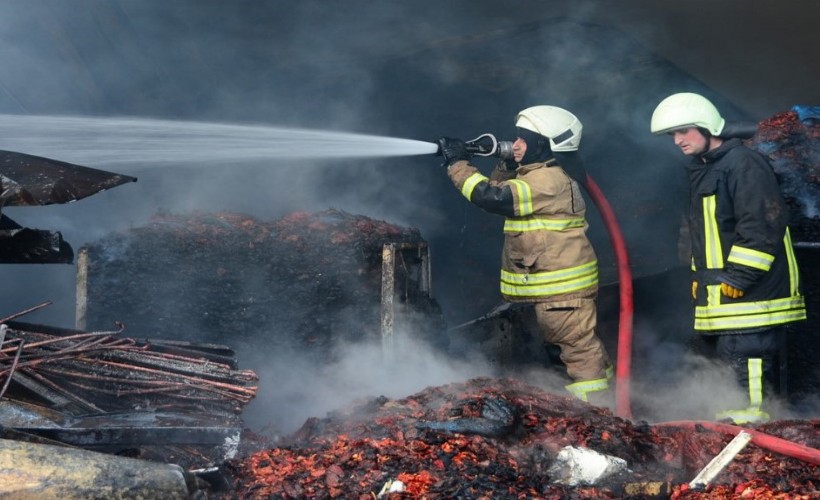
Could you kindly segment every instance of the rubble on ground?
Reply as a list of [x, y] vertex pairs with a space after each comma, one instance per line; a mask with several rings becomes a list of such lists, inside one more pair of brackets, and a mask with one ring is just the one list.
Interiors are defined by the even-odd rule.
[[[776, 498], [785, 491], [793, 498], [807, 498], [818, 491], [819, 467], [748, 445], [705, 492], [690, 491], [686, 485], [732, 438], [706, 429], [697, 432], [632, 423], [612, 415], [610, 411], [564, 396], [555, 395], [512, 379], [480, 378], [428, 389], [397, 401], [379, 397], [321, 419], [309, 419], [303, 427], [274, 447], [230, 462], [236, 493], [240, 498], [374, 498], [389, 481], [401, 481], [404, 491], [385, 494], [383, 498], [624, 498], [627, 486], [663, 482], [673, 498], [712, 498], [710, 491], [750, 490]], [[559, 451], [566, 446], [583, 447], [627, 461], [628, 471], [608, 478], [600, 484], [571, 487], [555, 482], [549, 471]], [[816, 446], [820, 421], [806, 422], [774, 422], [759, 429], [810, 446]]]

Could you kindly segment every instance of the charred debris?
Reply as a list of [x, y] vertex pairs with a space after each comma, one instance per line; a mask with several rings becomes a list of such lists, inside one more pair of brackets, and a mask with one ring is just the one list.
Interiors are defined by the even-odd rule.
[[[275, 447], [229, 462], [236, 498], [494, 498], [787, 498], [778, 494], [788, 491], [788, 498], [809, 498], [817, 492], [820, 465], [778, 455], [753, 445], [746, 448], [723, 471], [718, 484], [701, 491], [690, 490], [687, 484], [732, 438], [704, 428], [692, 430], [635, 423], [613, 416], [611, 412], [569, 397], [552, 394], [513, 379], [476, 378], [463, 383], [432, 387], [402, 399], [375, 398], [322, 419], [310, 418], [303, 427]], [[568, 446], [587, 448], [625, 460], [628, 468], [595, 484], [567, 484], [556, 467], [560, 451]], [[766, 432], [817, 448], [820, 444], [820, 421], [781, 421], [757, 427]], [[385, 484], [402, 484], [391, 493], [380, 493]]]
[[337, 344], [389, 337], [396, 321], [429, 342], [436, 344], [445, 340], [442, 312], [432, 295], [428, 247], [418, 230], [332, 209], [314, 213], [294, 212], [270, 223], [243, 214], [225, 213], [162, 214], [156, 217], [149, 225], [111, 236], [88, 247], [87, 289], [88, 305], [85, 314], [87, 324], [95, 328], [120, 320], [137, 331], [161, 332], [165, 337], [185, 340], [228, 343], [236, 348], [251, 347], [263, 338], [268, 350], [297, 352], [319, 362], [326, 362]]
[[[0, 150], [0, 212], [5, 207], [40, 206], [73, 202], [126, 183], [136, 182], [136, 178], [47, 158], [11, 151]], [[26, 264], [31, 263], [72, 263], [74, 255], [71, 245], [63, 239], [60, 231], [25, 228], [2, 213], [0, 217], [0, 263]]]
[[0, 393], [0, 434], [1, 438], [46, 444], [55, 444], [188, 466], [220, 461], [235, 456], [243, 427], [240, 416], [244, 406], [257, 394], [257, 376], [252, 370], [239, 370], [231, 349], [225, 346], [161, 340], [140, 340], [122, 335], [122, 330], [88, 332], [20, 322], [6, 319], [1, 323], [0, 368], [4, 381]]

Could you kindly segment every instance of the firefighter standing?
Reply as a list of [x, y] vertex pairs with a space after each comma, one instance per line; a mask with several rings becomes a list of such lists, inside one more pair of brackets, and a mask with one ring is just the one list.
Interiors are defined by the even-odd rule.
[[669, 134], [684, 154], [694, 159], [687, 168], [690, 187], [688, 220], [693, 273], [694, 330], [712, 342], [719, 358], [732, 367], [741, 386], [748, 395], [748, 407], [720, 412], [716, 418], [731, 420], [738, 424], [768, 421], [769, 415], [763, 410], [764, 382], [773, 383], [775, 358], [785, 341], [783, 325], [806, 318], [805, 300], [800, 291], [799, 275], [787, 225], [788, 210], [771, 166], [763, 156], [744, 146], [738, 138], [724, 139], [720, 137], [725, 121], [711, 102], [698, 94], [681, 93], [668, 96], [656, 108], [651, 119], [651, 133]]
[[513, 145], [514, 161], [500, 161], [489, 180], [468, 162], [470, 156], [463, 140], [442, 138], [439, 143], [448, 168], [448, 174], [455, 186], [469, 201], [488, 212], [505, 216], [500, 291], [505, 301], [534, 303], [537, 321], [545, 340], [560, 347], [560, 356], [573, 382], [565, 388], [581, 400], [612, 406], [612, 395], [608, 385], [613, 372], [605, 348], [596, 333], [596, 299], [598, 284], [597, 256], [586, 235], [585, 204], [578, 185], [557, 162], [552, 152], [577, 153], [583, 125], [573, 114], [561, 108], [550, 106], [535, 106], [521, 111], [516, 118], [517, 138]]

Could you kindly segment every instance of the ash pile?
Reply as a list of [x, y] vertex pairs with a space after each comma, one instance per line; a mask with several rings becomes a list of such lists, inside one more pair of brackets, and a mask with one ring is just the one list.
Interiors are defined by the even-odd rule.
[[[808, 498], [817, 492], [820, 465], [777, 454], [750, 444], [738, 454], [705, 490], [690, 489], [687, 483], [725, 447], [732, 438], [707, 429], [635, 424], [614, 416], [610, 412], [569, 397], [554, 395], [512, 379], [477, 378], [464, 382], [429, 388], [402, 399], [376, 398], [319, 419], [309, 419], [303, 427], [274, 447], [227, 463], [238, 498], [511, 498], [782, 498], [786, 491], [790, 498]], [[758, 426], [759, 431], [817, 448], [819, 421], [780, 422]], [[593, 481], [582, 474], [568, 474], [567, 450], [585, 450], [607, 460], [606, 472]]]
[[422, 265], [428, 249], [418, 230], [332, 209], [314, 213], [296, 212], [269, 223], [243, 214], [227, 213], [160, 214], [150, 224], [106, 237], [88, 247], [87, 324], [97, 329], [121, 320], [129, 329], [162, 337], [189, 341], [226, 343], [240, 351], [298, 352], [320, 362], [328, 360], [337, 344], [366, 339], [378, 339], [382, 333], [383, 246], [392, 244], [396, 249], [394, 275], [396, 316], [421, 338], [437, 343], [445, 338], [442, 312], [429, 291], [429, 274]]

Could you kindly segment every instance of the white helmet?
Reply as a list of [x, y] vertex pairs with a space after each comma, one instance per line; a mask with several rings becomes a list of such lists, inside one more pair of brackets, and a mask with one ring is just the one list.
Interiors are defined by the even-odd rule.
[[580, 145], [583, 126], [576, 116], [564, 109], [555, 106], [539, 105], [522, 110], [517, 116], [515, 126], [526, 129], [541, 135], [549, 139], [550, 148], [554, 152], [562, 152], [577, 151]]
[[700, 95], [692, 93], [678, 93], [670, 96], [661, 101], [654, 111], [651, 120], [651, 133], [660, 134], [691, 127], [705, 128], [712, 136], [719, 136], [725, 125], [725, 121], [716, 108], [709, 100]]

